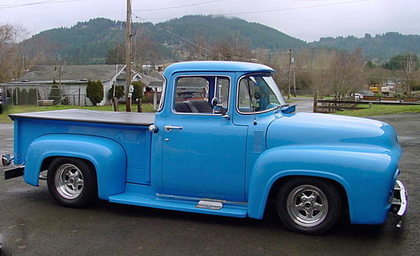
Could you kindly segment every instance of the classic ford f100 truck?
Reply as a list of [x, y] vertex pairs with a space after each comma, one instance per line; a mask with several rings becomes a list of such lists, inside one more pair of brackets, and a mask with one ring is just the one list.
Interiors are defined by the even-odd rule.
[[46, 179], [50, 193], [59, 204], [69, 207], [84, 207], [98, 198], [116, 203], [233, 217], [262, 219], [269, 203], [273, 203], [281, 221], [287, 229], [309, 234], [319, 234], [327, 231], [343, 216], [347, 216], [352, 224], [382, 224], [390, 211], [395, 212], [399, 222], [406, 209], [406, 191], [398, 179], [401, 150], [393, 127], [381, 121], [332, 115], [308, 113], [296, 113], [295, 107], [287, 105], [272, 77], [274, 70], [265, 65], [237, 62], [184, 62], [171, 65], [164, 72], [165, 82], [159, 108], [156, 113], [127, 113], [80, 110], [67, 110], [9, 115], [14, 121], [14, 156], [3, 155], [4, 165], [12, 163], [11, 168], [5, 171], [5, 178], [23, 176], [27, 183], [38, 187], [40, 179]]

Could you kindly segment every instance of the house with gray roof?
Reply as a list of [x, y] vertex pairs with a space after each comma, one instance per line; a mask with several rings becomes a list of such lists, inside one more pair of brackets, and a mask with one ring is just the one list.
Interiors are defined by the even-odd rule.
[[[60, 104], [79, 105], [81, 106], [92, 105], [86, 94], [87, 85], [89, 80], [94, 81], [100, 80], [104, 87], [104, 99], [97, 105], [104, 105], [110, 103], [108, 92], [112, 85], [125, 85], [126, 81], [126, 65], [64, 65], [62, 66], [36, 66], [30, 70], [17, 80], [7, 83], [0, 84], [8, 94], [9, 98], [16, 104], [23, 104], [27, 105], [49, 103], [53, 101]], [[142, 81], [147, 87], [152, 86], [155, 88], [162, 87], [163, 79], [149, 76], [133, 71], [132, 81]]]

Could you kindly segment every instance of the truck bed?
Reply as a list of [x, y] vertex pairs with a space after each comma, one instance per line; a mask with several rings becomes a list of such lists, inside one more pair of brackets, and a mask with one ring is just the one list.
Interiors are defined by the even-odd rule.
[[147, 126], [153, 124], [155, 120], [155, 113], [122, 112], [102, 111], [98, 111], [78, 109], [70, 109], [66, 110], [61, 110], [51, 111], [37, 112], [27, 113], [13, 114], [9, 115], [12, 120], [14, 120], [17, 118], [30, 118], [39, 119], [56, 120], [75, 121], [97, 123], [104, 123], [115, 124], [130, 125]]

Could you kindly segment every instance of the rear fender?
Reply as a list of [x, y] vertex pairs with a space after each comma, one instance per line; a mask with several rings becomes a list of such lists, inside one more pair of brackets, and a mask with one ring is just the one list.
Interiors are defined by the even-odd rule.
[[35, 186], [39, 186], [39, 176], [44, 160], [53, 157], [70, 157], [83, 159], [90, 162], [94, 167], [96, 171], [98, 186], [98, 196], [102, 199], [106, 199], [111, 195], [121, 193], [125, 191], [126, 171], [127, 160], [125, 152], [122, 146], [118, 143], [112, 140], [105, 138], [92, 136], [68, 134], [51, 134], [39, 137], [30, 144], [26, 155], [24, 179], [28, 183]]

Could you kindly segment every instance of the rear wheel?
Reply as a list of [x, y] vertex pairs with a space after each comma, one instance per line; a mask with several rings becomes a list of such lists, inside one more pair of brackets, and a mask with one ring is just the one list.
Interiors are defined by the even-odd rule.
[[56, 201], [60, 204], [67, 207], [79, 208], [84, 207], [93, 202], [97, 197], [97, 190], [95, 170], [91, 166], [83, 160], [74, 158], [66, 158], [57, 158], [52, 161], [48, 169], [47, 180], [49, 192]]
[[287, 228], [293, 231], [309, 234], [320, 234], [324, 233], [333, 227], [339, 219], [341, 214], [341, 200], [339, 192], [333, 183], [328, 181], [305, 177], [299, 177], [288, 181], [281, 186], [277, 199], [277, 209], [280, 219]]

